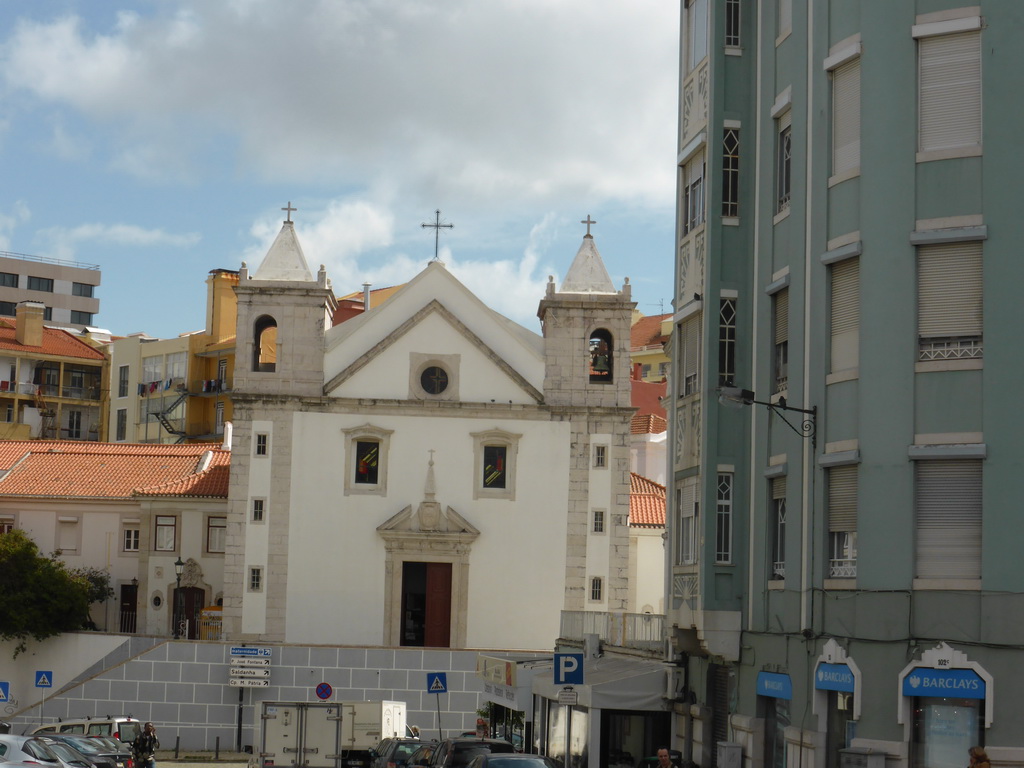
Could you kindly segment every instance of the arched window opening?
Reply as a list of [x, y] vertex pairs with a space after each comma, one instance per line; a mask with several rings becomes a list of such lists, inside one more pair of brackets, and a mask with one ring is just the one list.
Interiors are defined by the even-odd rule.
[[597, 329], [590, 334], [589, 343], [590, 360], [589, 367], [589, 377], [591, 383], [609, 383], [613, 381], [613, 340], [611, 334], [606, 329]]
[[274, 372], [276, 368], [277, 323], [273, 317], [265, 315], [258, 318], [254, 325], [253, 342], [253, 372]]

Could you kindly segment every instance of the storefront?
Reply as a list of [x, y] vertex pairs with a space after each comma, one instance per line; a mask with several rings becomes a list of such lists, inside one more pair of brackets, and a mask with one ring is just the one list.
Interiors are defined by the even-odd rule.
[[822, 655], [818, 658], [814, 674], [814, 691], [813, 710], [819, 717], [823, 716], [826, 735], [826, 755], [825, 768], [840, 768], [840, 750], [850, 747], [856, 734], [856, 725], [860, 715], [861, 701], [860, 670], [852, 659], [848, 658], [845, 651], [834, 639], [830, 639], [823, 648]]
[[790, 703], [792, 699], [792, 682], [789, 674], [764, 671], [760, 671], [757, 678], [758, 714], [765, 722], [763, 753], [765, 768], [786, 768], [786, 751], [785, 730], [790, 724]]
[[476, 675], [482, 682], [482, 699], [493, 705], [492, 711], [498, 714], [489, 718], [489, 735], [511, 741], [519, 750], [533, 742], [533, 725], [532, 686], [534, 677], [537, 673], [550, 676], [552, 667], [551, 656], [533, 657], [497, 656], [478, 654]]
[[925, 652], [921, 660], [910, 664], [900, 673], [900, 714], [910, 746], [910, 768], [961, 768], [967, 761], [967, 750], [974, 745], [985, 745], [985, 731], [992, 723], [993, 679], [978, 663], [970, 661], [967, 655], [943, 643], [936, 648]]

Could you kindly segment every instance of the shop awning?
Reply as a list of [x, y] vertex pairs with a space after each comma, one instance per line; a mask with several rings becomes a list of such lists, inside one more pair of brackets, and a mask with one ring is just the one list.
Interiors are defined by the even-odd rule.
[[[578, 705], [595, 709], [615, 709], [635, 711], [656, 711], [668, 708], [665, 696], [670, 669], [665, 663], [605, 656], [600, 658], [584, 660], [584, 684], [574, 686], [578, 697]], [[553, 667], [546, 672], [538, 670], [533, 681], [533, 694], [556, 701], [563, 685], [555, 685]]]

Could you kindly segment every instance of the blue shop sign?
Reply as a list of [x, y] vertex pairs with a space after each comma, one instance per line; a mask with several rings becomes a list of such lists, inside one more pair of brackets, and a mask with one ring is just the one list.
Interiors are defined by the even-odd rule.
[[855, 680], [852, 672], [848, 665], [842, 664], [821, 663], [818, 667], [815, 678], [815, 688], [821, 690], [830, 690], [849, 693], [853, 693], [855, 689]]
[[967, 669], [939, 669], [919, 667], [912, 670], [903, 680], [903, 695], [917, 697], [938, 697], [984, 699], [986, 695], [986, 684], [974, 671]]
[[757, 695], [781, 699], [792, 700], [792, 685], [790, 676], [787, 674], [759, 671], [757, 681]]

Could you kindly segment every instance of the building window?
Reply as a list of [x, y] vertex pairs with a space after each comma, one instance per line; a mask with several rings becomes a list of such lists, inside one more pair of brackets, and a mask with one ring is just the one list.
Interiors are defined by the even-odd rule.
[[982, 96], [981, 69], [981, 32], [976, 30], [924, 38], [918, 40], [919, 68], [919, 148], [920, 152], [980, 147], [982, 142], [981, 100]]
[[0, 302], [0, 316], [16, 317], [16, 303], [3, 301], [4, 302]]
[[124, 442], [127, 437], [127, 409], [118, 409], [116, 413], [116, 435], [115, 440], [118, 442]]
[[614, 347], [612, 335], [605, 329], [597, 329], [591, 333], [588, 341], [589, 357], [589, 382], [594, 383], [609, 383], [613, 382], [614, 360], [613, 351]]
[[693, 71], [702, 60], [708, 55], [708, 0], [685, 0], [684, 21], [686, 27], [685, 34], [687, 73]]
[[251, 516], [252, 522], [257, 523], [263, 522], [265, 518], [265, 500], [261, 498], [252, 499]]
[[52, 307], [44, 307], [43, 317], [44, 321], [52, 321]]
[[11, 532], [15, 527], [15, 521], [13, 516], [0, 516], [0, 535]]
[[725, 38], [724, 42], [727, 47], [741, 47], [741, 5], [740, 0], [725, 0]]
[[225, 357], [218, 360], [218, 365], [217, 378], [223, 388], [227, 389], [227, 371], [228, 361]]
[[472, 434], [476, 456], [475, 463], [477, 482], [473, 498], [498, 498], [515, 500], [515, 474], [518, 445], [521, 435], [511, 434], [498, 429]]
[[140, 529], [136, 527], [127, 527], [123, 529], [123, 551], [128, 552], [137, 552], [140, 548]]
[[278, 331], [276, 320], [272, 317], [264, 315], [256, 320], [253, 327], [253, 364], [252, 371], [257, 372], [276, 372], [276, 351]]
[[130, 370], [128, 365], [120, 365], [118, 371], [118, 397], [127, 397], [129, 389], [129, 374]]
[[719, 373], [718, 380], [719, 386], [733, 386], [735, 380], [736, 338], [736, 299], [720, 299], [718, 351], [719, 363]]
[[791, 172], [792, 150], [791, 123], [791, 111], [787, 110], [776, 120], [777, 126], [776, 161], [776, 213], [781, 213], [789, 209], [791, 196]]
[[12, 273], [0, 272], [0, 287], [8, 287], [17, 288], [19, 281], [19, 275]]
[[771, 579], [780, 580], [785, 578], [785, 561], [786, 557], [785, 548], [786, 520], [786, 477], [772, 478], [771, 485], [771, 556]]
[[666, 377], [668, 373], [670, 363], [663, 361], [658, 364], [658, 376], [662, 378]]
[[651, 364], [641, 364], [641, 379], [646, 380], [649, 376], [651, 369]]
[[356, 465], [354, 482], [358, 484], [369, 484], [374, 485], [378, 484], [379, 478], [380, 442], [371, 440], [357, 440], [356, 445]]
[[32, 276], [28, 276], [28, 289], [43, 292], [53, 292], [54, 283], [53, 279]]
[[440, 395], [448, 388], [449, 382], [449, 377], [444, 368], [436, 365], [432, 365], [424, 369], [420, 376], [420, 384], [423, 391], [430, 395]]
[[773, 377], [774, 388], [773, 393], [785, 392], [788, 388], [788, 317], [789, 313], [788, 300], [788, 288], [783, 288], [773, 295], [774, 333]]
[[690, 485], [677, 488], [676, 493], [677, 515], [678, 525], [676, 562], [680, 565], [689, 565], [697, 562], [697, 539], [699, 504], [696, 498], [696, 486]]
[[856, 578], [857, 497], [857, 464], [832, 467], [827, 470], [828, 496], [829, 554], [829, 578]]
[[778, 0], [777, 9], [777, 37], [782, 37], [792, 31], [792, 0]]
[[593, 533], [604, 533], [605, 527], [605, 511], [600, 509], [595, 509], [593, 512], [593, 522], [592, 529]]
[[67, 435], [69, 439], [80, 439], [82, 434], [82, 412], [78, 410], [68, 410]]
[[263, 569], [260, 567], [251, 567], [249, 571], [248, 591], [253, 592], [261, 592], [263, 589]]
[[703, 151], [698, 153], [681, 167], [682, 175], [681, 187], [683, 192], [681, 203], [682, 207], [681, 218], [684, 234], [689, 233], [704, 222], [704, 186], [703, 182], [705, 170]]
[[221, 436], [224, 432], [225, 418], [225, 404], [222, 400], [215, 403], [215, 416], [214, 433]]
[[965, 460], [919, 460], [915, 462], [915, 478], [916, 556], [915, 577], [922, 579], [980, 579], [982, 558], [982, 460], [969, 459]]
[[92, 298], [94, 291], [94, 285], [76, 282], [73, 282], [72, 287], [72, 295]]
[[918, 275], [918, 301], [919, 361], [927, 361], [978, 358], [983, 357], [983, 270], [981, 242], [964, 242], [917, 247]]
[[717, 476], [716, 523], [716, 564], [730, 564], [732, 560], [732, 524], [733, 494], [733, 475], [724, 473]]
[[268, 456], [269, 435], [266, 433], [257, 433], [255, 443], [255, 456]]
[[831, 295], [830, 318], [831, 333], [830, 340], [830, 363], [832, 373], [857, 368], [859, 363], [859, 258], [852, 258], [833, 264], [830, 268], [830, 283]]
[[685, 319], [679, 324], [681, 385], [680, 396], [689, 396], [698, 393], [699, 389], [700, 355], [700, 332], [702, 313], [698, 312]]
[[603, 581], [601, 577], [592, 577], [590, 584], [590, 600], [596, 602], [602, 601], [603, 597]]
[[724, 130], [723, 139], [722, 199], [722, 216], [729, 217], [739, 217], [739, 128], [728, 128]]
[[177, 518], [174, 516], [158, 516], [156, 517], [155, 534], [155, 551], [170, 552], [175, 551], [176, 547], [176, 526]]
[[227, 517], [218, 516], [210, 516], [207, 521], [207, 553], [225, 553]]
[[861, 128], [860, 124], [861, 76], [860, 59], [856, 58], [832, 70], [832, 174], [836, 175], [855, 172], [860, 166], [860, 140]]
[[57, 549], [62, 553], [77, 553], [79, 548], [78, 540], [79, 538], [79, 521], [77, 517], [64, 517], [62, 516], [58, 518], [58, 534]]
[[386, 430], [367, 424], [357, 428], [343, 430], [346, 442], [346, 467], [345, 494], [386, 495], [387, 483], [388, 454], [392, 430]]
[[148, 383], [156, 382], [164, 379], [163, 372], [164, 368], [162, 355], [144, 357], [142, 361], [143, 377], [143, 382]]
[[603, 445], [594, 445], [594, 468], [607, 468], [607, 446]]

